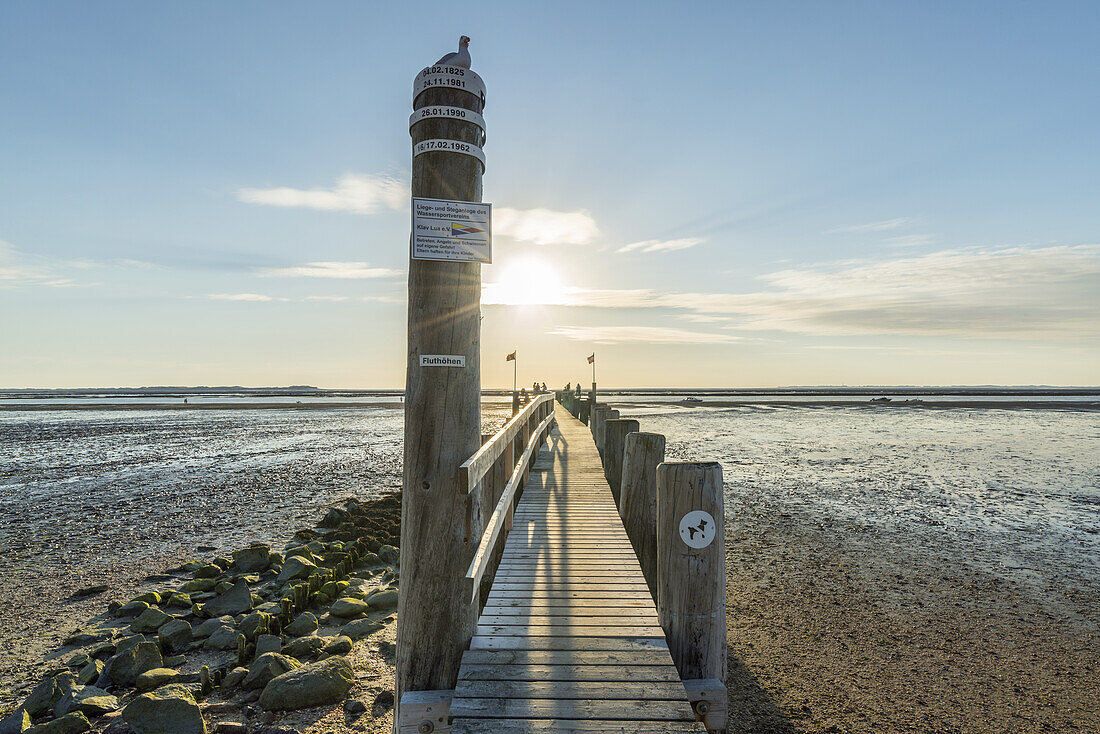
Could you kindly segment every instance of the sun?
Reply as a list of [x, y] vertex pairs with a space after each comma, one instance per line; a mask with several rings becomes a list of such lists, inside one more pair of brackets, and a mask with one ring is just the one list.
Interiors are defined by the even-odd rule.
[[555, 269], [542, 260], [534, 258], [528, 258], [510, 263], [497, 274], [492, 282], [486, 282], [483, 286], [481, 303], [485, 305], [540, 306], [551, 305], [569, 305], [569, 289], [564, 285]]

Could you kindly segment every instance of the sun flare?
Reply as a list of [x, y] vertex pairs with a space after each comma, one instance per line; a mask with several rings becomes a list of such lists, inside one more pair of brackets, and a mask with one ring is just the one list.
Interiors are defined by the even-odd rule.
[[492, 282], [486, 282], [483, 286], [481, 304], [488, 305], [538, 306], [545, 305], [566, 305], [570, 303], [570, 290], [561, 280], [557, 272], [543, 260], [528, 259], [509, 264], [502, 269]]

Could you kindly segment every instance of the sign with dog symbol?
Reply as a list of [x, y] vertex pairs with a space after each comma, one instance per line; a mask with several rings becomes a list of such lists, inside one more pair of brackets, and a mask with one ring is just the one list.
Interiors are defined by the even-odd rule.
[[709, 546], [714, 539], [716, 531], [716, 524], [712, 515], [705, 511], [695, 510], [684, 515], [679, 524], [679, 532], [684, 543], [691, 548], [700, 549]]

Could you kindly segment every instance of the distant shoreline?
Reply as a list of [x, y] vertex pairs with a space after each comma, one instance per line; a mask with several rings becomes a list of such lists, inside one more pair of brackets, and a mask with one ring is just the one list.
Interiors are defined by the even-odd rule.
[[[927, 400], [915, 401], [895, 400], [884, 403], [847, 400], [705, 400], [695, 403], [648, 401], [644, 399], [616, 400], [618, 404], [654, 407], [731, 408], [738, 407], [793, 407], [816, 408], [851, 407], [881, 410], [909, 408], [918, 409], [995, 409], [1008, 410], [1031, 409], [1077, 411], [1100, 411], [1100, 400], [1095, 402], [1056, 400]], [[110, 403], [73, 403], [5, 405], [0, 402], [0, 412], [37, 411], [109, 411], [260, 410], [283, 409], [312, 410], [362, 408], [404, 408], [403, 402], [278, 402]]]

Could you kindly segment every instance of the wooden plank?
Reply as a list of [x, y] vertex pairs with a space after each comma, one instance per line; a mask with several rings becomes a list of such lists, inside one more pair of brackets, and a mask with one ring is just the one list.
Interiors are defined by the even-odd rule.
[[682, 734], [688, 732], [706, 732], [698, 722], [674, 721], [649, 722], [645, 721], [589, 720], [531, 719], [501, 718], [479, 719], [468, 718], [455, 721], [451, 728], [452, 734], [590, 734], [596, 732], [603, 734]]
[[451, 712], [452, 717], [476, 716], [480, 717], [571, 719], [598, 719], [636, 721], [685, 721], [694, 722], [694, 716], [685, 700], [679, 707], [673, 701], [627, 700], [519, 699], [477, 699], [457, 698], [452, 701]]
[[463, 662], [460, 674], [462, 680], [594, 681], [599, 682], [623, 681], [638, 682], [673, 682], [682, 686], [679, 676], [674, 667], [667, 665], [539, 665], [535, 664], [519, 665], [481, 665]]
[[640, 614], [634, 617], [625, 616], [622, 609], [616, 609], [605, 615], [592, 615], [588, 616], [572, 615], [499, 615], [482, 614], [478, 622], [479, 626], [488, 625], [517, 625], [517, 619], [523, 620], [523, 624], [535, 627], [553, 627], [574, 625], [588, 625], [597, 624], [627, 628], [642, 625], [659, 627], [658, 618], [654, 615]]
[[573, 699], [608, 700], [685, 701], [685, 688], [679, 680], [662, 682], [652, 681], [643, 683], [623, 681], [520, 681], [508, 679], [495, 680], [459, 680], [454, 693], [454, 698], [487, 698], [520, 699], [524, 698], [566, 700]]
[[667, 650], [667, 644], [663, 636], [658, 639], [644, 637], [624, 638], [576, 637], [520, 637], [475, 635], [471, 641], [471, 649], [502, 650], [586, 650], [629, 651], [645, 649], [658, 649]]
[[472, 650], [465, 651], [462, 657], [463, 664], [481, 665], [488, 664], [529, 665], [567, 665], [576, 666], [601, 665], [607, 666], [620, 665], [639, 665], [672, 666], [672, 658], [666, 649], [647, 648], [631, 651], [563, 650]]
[[552, 625], [510, 624], [491, 624], [479, 621], [475, 634], [485, 636], [552, 637], [607, 637], [654, 638], [664, 639], [664, 633], [659, 625], [643, 625], [623, 626], [579, 623], [566, 620], [562, 624]]

